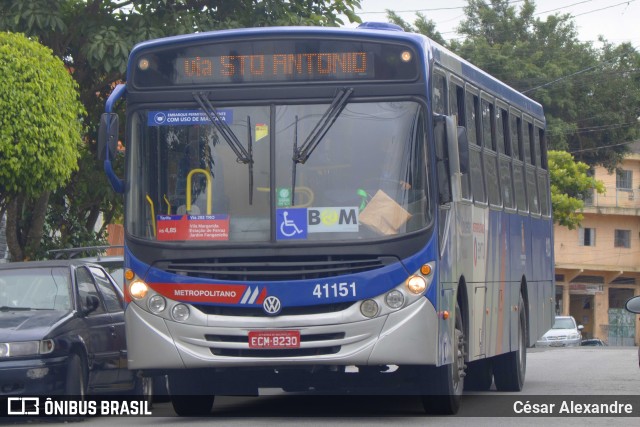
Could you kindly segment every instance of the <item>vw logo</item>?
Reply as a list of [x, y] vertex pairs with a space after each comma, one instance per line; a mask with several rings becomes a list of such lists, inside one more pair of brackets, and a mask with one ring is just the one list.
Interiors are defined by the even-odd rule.
[[264, 300], [263, 304], [263, 308], [266, 313], [271, 315], [275, 315], [279, 313], [282, 309], [282, 305], [280, 301], [277, 297], [273, 296], [269, 296]]

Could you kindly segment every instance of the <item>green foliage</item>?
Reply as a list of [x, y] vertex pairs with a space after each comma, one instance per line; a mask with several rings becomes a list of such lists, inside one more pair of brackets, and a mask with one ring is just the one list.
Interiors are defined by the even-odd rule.
[[0, 201], [5, 201], [17, 195], [35, 197], [48, 190], [53, 190], [67, 182], [73, 171], [77, 169], [78, 147], [81, 142], [82, 128], [81, 117], [84, 111], [78, 99], [77, 86], [60, 59], [53, 56], [51, 50], [20, 34], [0, 33], [0, 103], [2, 110], [0, 117], [0, 181]]
[[583, 200], [586, 194], [594, 190], [600, 194], [606, 192], [603, 182], [595, 179], [588, 174], [589, 166], [583, 162], [575, 161], [572, 155], [566, 152], [550, 150], [548, 154], [548, 163], [550, 175], [552, 204], [555, 223], [575, 230], [584, 217], [580, 212], [584, 205]]
[[434, 21], [426, 18], [424, 15], [419, 12], [416, 14], [417, 18], [413, 26], [405, 21], [393, 11], [386, 9], [387, 17], [390, 22], [400, 26], [407, 32], [413, 32], [422, 34], [441, 44], [447, 44], [442, 36], [436, 29], [436, 25]]

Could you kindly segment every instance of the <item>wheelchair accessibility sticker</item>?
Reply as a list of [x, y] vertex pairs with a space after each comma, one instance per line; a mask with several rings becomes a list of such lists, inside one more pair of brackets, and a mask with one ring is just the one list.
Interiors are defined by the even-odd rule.
[[286, 209], [277, 209], [277, 240], [307, 239], [307, 208], [288, 208]]

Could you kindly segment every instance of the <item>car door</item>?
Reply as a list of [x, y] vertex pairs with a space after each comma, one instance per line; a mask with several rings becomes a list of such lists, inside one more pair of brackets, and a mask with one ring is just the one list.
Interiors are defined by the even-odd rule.
[[[87, 349], [90, 369], [88, 386], [90, 391], [98, 391], [112, 388], [118, 381], [118, 372], [120, 360], [120, 350], [117, 337], [117, 328], [113, 321], [111, 316], [107, 311], [102, 297], [97, 289], [94, 277], [86, 266], [81, 266], [75, 270], [80, 309], [85, 321], [86, 329], [83, 337]], [[97, 301], [97, 307], [90, 307], [90, 300]]]
[[93, 275], [99, 291], [103, 298], [106, 309], [110, 315], [115, 333], [116, 347], [119, 351], [118, 372], [118, 382], [132, 384], [134, 380], [134, 376], [127, 366], [127, 355], [125, 331], [124, 318], [124, 305], [123, 296], [113, 279], [102, 267], [88, 267]]

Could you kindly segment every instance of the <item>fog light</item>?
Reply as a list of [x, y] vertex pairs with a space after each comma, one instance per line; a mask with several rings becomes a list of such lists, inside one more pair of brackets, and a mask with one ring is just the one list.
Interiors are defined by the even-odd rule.
[[412, 276], [407, 279], [406, 284], [407, 289], [412, 293], [417, 295], [423, 293], [426, 288], [426, 281], [423, 277], [415, 275], [417, 276]]
[[44, 377], [48, 374], [49, 370], [49, 368], [44, 367], [46, 368], [37, 368], [29, 369], [26, 374], [28, 378], [33, 379], [40, 379]]
[[404, 303], [404, 296], [401, 291], [395, 290], [393, 290], [386, 294], [385, 298], [385, 302], [389, 307], [393, 309], [397, 309], [401, 307]]
[[373, 300], [368, 300], [362, 301], [361, 305], [360, 310], [363, 315], [367, 317], [372, 318], [376, 316], [378, 312], [378, 304]]
[[171, 309], [171, 314], [174, 320], [182, 322], [182, 321], [186, 321], [189, 318], [190, 314], [189, 308], [186, 305], [182, 304], [178, 304]]
[[157, 314], [163, 312], [166, 307], [166, 302], [165, 298], [159, 295], [155, 295], [150, 298], [148, 302], [148, 306], [149, 308], [152, 312]]
[[129, 292], [132, 297], [136, 299], [141, 299], [145, 297], [147, 295], [148, 291], [148, 286], [143, 282], [139, 280], [137, 280], [132, 282], [129, 286]]

